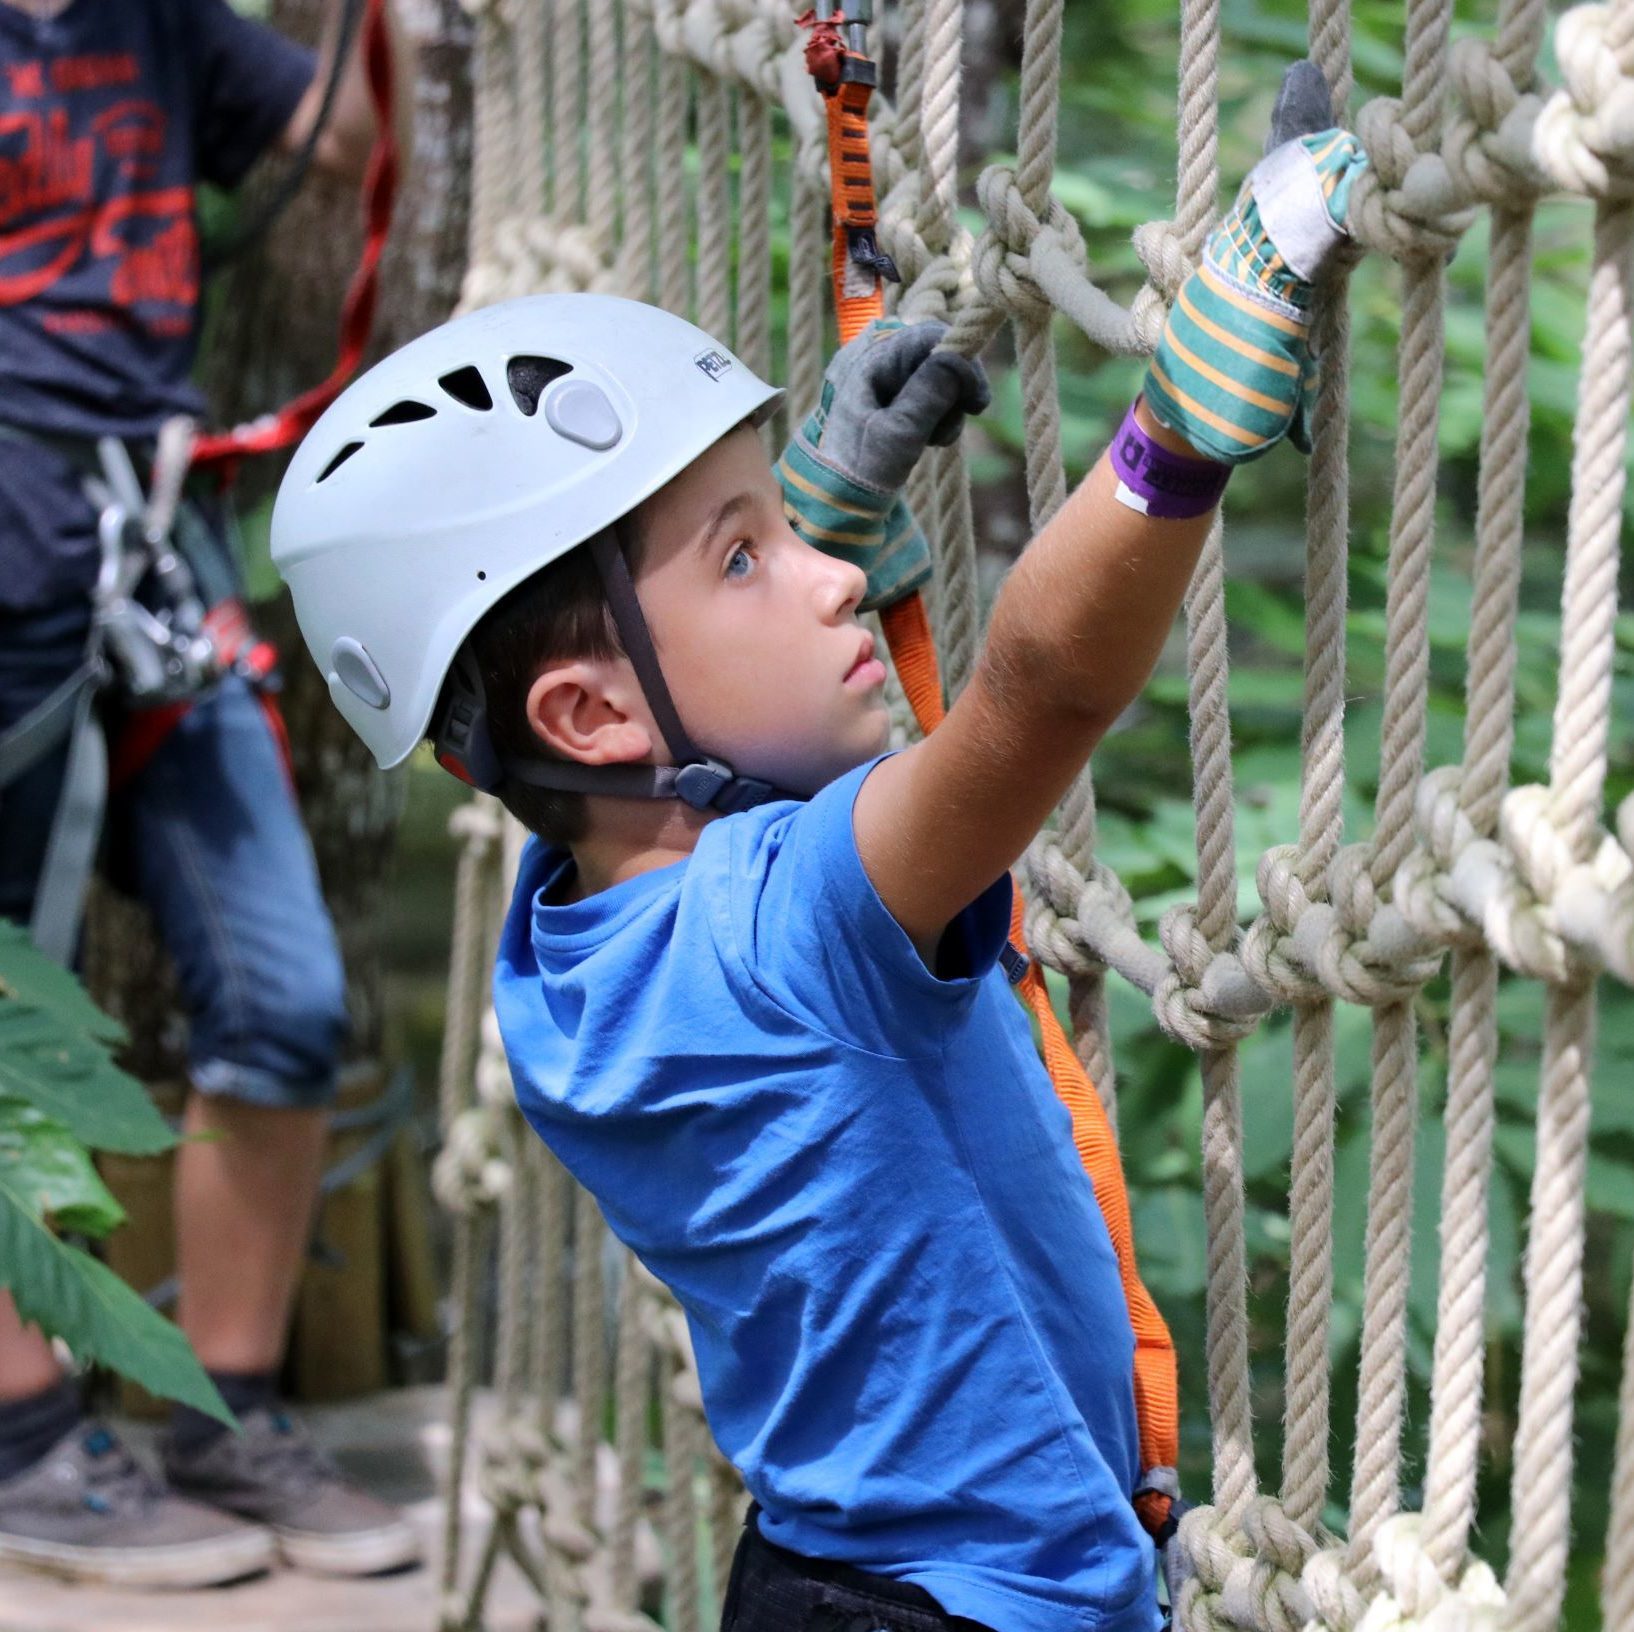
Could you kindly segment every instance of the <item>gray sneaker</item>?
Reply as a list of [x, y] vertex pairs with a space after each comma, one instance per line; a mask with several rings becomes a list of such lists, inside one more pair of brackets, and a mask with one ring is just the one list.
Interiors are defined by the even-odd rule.
[[332, 1461], [316, 1447], [302, 1426], [282, 1410], [263, 1407], [241, 1414], [242, 1434], [225, 1432], [194, 1451], [180, 1453], [172, 1442], [165, 1451], [165, 1471], [173, 1487], [193, 1498], [269, 1528], [286, 1563], [317, 1574], [345, 1576], [368, 1575], [420, 1562], [421, 1550], [417, 1535], [397, 1509], [346, 1482]]
[[118, 1587], [177, 1589], [216, 1585], [267, 1569], [277, 1556], [273, 1539], [268, 1530], [176, 1496], [142, 1468], [112, 1430], [93, 1422], [76, 1425], [38, 1463], [0, 1484], [0, 1562], [28, 1567], [76, 1581]]

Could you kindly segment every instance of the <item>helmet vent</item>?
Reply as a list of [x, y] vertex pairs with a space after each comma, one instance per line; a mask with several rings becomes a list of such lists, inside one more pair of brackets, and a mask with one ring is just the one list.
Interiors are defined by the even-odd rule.
[[426, 404], [412, 399], [405, 399], [394, 404], [370, 422], [371, 429], [420, 421], [434, 417], [438, 410]]
[[472, 365], [467, 365], [440, 377], [439, 384], [453, 399], [470, 408], [481, 411], [492, 410], [493, 400], [485, 381], [477, 368]]
[[330, 478], [336, 470], [365, 445], [360, 441], [352, 441], [343, 445], [331, 459], [316, 479], [316, 484], [320, 484]]
[[571, 365], [554, 358], [529, 355], [512, 357], [507, 365], [507, 382], [514, 401], [524, 415], [533, 416], [537, 411], [541, 394], [551, 382], [572, 371]]

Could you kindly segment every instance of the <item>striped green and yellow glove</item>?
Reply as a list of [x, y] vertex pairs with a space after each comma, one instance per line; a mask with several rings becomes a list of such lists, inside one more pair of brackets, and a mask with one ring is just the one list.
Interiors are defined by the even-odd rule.
[[979, 364], [957, 354], [935, 350], [947, 331], [935, 320], [908, 325], [895, 318], [874, 322], [835, 356], [826, 374], [820, 400], [776, 465], [788, 521], [795, 532], [810, 545], [860, 566], [868, 579], [863, 611], [888, 605], [923, 585], [931, 575], [931, 557], [923, 533], [899, 492], [926, 445], [948, 445], [958, 436], [966, 413], [980, 412], [988, 403], [988, 386]]
[[1231, 211], [1209, 238], [1200, 264], [1180, 289], [1145, 379], [1144, 394], [1153, 414], [1206, 458], [1233, 465], [1261, 456], [1286, 435], [1308, 452], [1305, 419], [1318, 370], [1307, 340], [1313, 286], [1348, 235], [1346, 223], [1351, 188], [1368, 161], [1354, 135], [1340, 129], [1328, 129], [1279, 144], [1251, 171]]

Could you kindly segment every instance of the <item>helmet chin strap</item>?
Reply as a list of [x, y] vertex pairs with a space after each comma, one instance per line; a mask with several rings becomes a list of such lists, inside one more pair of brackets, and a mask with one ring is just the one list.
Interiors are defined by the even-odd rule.
[[728, 764], [698, 751], [682, 725], [663, 674], [624, 554], [612, 528], [588, 541], [619, 637], [675, 765], [589, 765], [567, 760], [500, 758], [488, 734], [480, 672], [464, 652], [450, 672], [447, 697], [434, 722], [433, 743], [438, 762], [463, 780], [492, 793], [506, 780], [557, 791], [641, 799], [678, 799], [692, 808], [729, 814], [792, 796], [763, 779], [740, 776]]

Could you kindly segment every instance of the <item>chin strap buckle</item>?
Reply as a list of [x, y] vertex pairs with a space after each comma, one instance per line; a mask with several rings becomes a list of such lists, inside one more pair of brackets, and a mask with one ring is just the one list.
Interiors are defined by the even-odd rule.
[[673, 782], [673, 794], [692, 808], [731, 814], [754, 808], [781, 796], [772, 784], [761, 779], [738, 776], [731, 768], [720, 761], [704, 758], [679, 767]]

